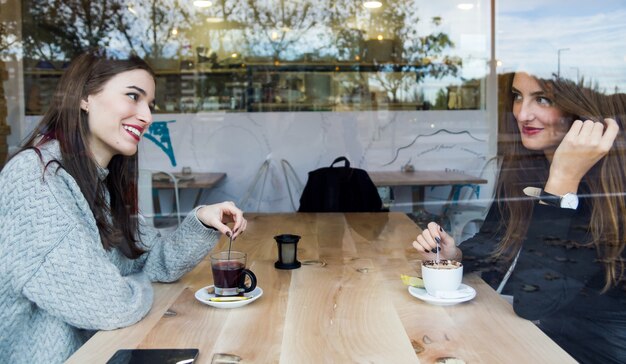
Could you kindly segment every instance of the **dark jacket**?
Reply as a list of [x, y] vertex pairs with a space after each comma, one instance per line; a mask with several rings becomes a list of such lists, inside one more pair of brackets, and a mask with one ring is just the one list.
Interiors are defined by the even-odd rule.
[[[622, 283], [603, 294], [600, 293], [604, 285], [604, 270], [596, 255], [594, 245], [582, 245], [590, 240], [589, 225], [591, 210], [589, 200], [581, 197], [580, 205], [577, 210], [565, 209], [539, 204], [535, 204], [527, 236], [514, 271], [502, 293], [514, 296], [513, 308], [519, 316], [537, 322], [539, 328], [577, 360], [583, 363], [624, 363], [626, 359], [626, 284]], [[481, 271], [485, 280], [495, 289], [498, 285], [511, 262], [495, 261], [488, 258], [498, 242], [502, 232], [499, 226], [501, 215], [495, 202], [479, 232], [460, 245], [464, 255], [465, 272]]]

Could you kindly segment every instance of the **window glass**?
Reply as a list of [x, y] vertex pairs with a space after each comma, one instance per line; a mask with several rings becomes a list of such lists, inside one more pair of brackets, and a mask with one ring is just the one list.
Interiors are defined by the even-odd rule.
[[[8, 139], [0, 151], [16, 147], [32, 130], [46, 109], [61, 74], [72, 57], [91, 47], [105, 47], [111, 56], [126, 57], [132, 52], [148, 60], [157, 72], [156, 116], [139, 154], [143, 166], [175, 172], [188, 165], [195, 171], [227, 172], [229, 181], [203, 203], [250, 195], [252, 208], [264, 211], [293, 210], [285, 184], [266, 193], [250, 186], [267, 159], [288, 159], [302, 181], [310, 170], [327, 165], [337, 156], [347, 155], [356, 166], [372, 171], [432, 169], [482, 176], [485, 163], [498, 153], [496, 145], [509, 131], [497, 127], [497, 117], [512, 113], [506, 98], [511, 96], [510, 85], [495, 82], [496, 76], [504, 82], [511, 73], [522, 69], [547, 79], [556, 75], [607, 94], [623, 93], [626, 86], [626, 54], [624, 50], [626, 6], [620, 0], [578, 1], [470, 1], [446, 0], [431, 2], [420, 0], [382, 1], [380, 8], [365, 8], [365, 2], [352, 0], [238, 1], [201, 2], [166, 0], [100, 1], [56, 0], [6, 0], [1, 6], [0, 51], [6, 69], [4, 86], [6, 123], [0, 125], [0, 134]], [[422, 195], [396, 189], [394, 208], [412, 211], [415, 204], [432, 201], [437, 208], [450, 197], [450, 185], [427, 188]], [[493, 180], [480, 189], [479, 197], [488, 199], [492, 196]], [[491, 62], [491, 33], [495, 38], [494, 61]], [[495, 6], [495, 26], [491, 24], [492, 2]], [[237, 146], [237, 156], [223, 152]]]
[[22, 4], [24, 44], [24, 77], [27, 114], [38, 115], [45, 110], [59, 75], [72, 57], [91, 47], [106, 46], [111, 55], [123, 57], [131, 52], [148, 59], [158, 73], [157, 112], [182, 113], [216, 110], [243, 112], [272, 111], [338, 111], [387, 109], [398, 110], [430, 110], [481, 109], [485, 107], [484, 77], [487, 70], [489, 25], [488, 4], [480, 0], [464, 7], [451, 0], [430, 3], [408, 0], [386, 1], [379, 7], [371, 7], [372, 2], [345, 0], [252, 1], [184, 2], [171, 0], [98, 1], [24, 0]]
[[498, 62], [498, 72], [503, 73], [524, 69], [531, 71], [539, 76], [548, 78], [554, 75], [591, 85], [606, 93], [624, 92], [626, 88], [626, 52], [624, 48], [626, 33], [626, 24], [623, 20], [626, 15], [626, 7], [623, 1], [615, 0], [603, 0], [591, 2], [582, 0], [541, 2], [531, 1], [498, 0], [496, 4], [497, 13], [496, 24], [497, 37], [496, 50]]

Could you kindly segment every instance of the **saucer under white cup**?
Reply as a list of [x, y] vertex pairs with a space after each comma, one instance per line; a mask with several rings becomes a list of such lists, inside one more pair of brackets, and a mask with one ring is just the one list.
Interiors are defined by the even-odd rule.
[[409, 286], [408, 290], [411, 295], [430, 304], [444, 306], [453, 305], [471, 300], [477, 295], [475, 289], [470, 286], [462, 283], [457, 291], [447, 291], [439, 297], [432, 296], [423, 288]]

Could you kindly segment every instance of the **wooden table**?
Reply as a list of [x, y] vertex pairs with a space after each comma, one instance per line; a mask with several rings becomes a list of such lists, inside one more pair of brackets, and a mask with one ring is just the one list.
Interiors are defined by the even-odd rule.
[[[435, 186], [477, 184], [485, 184], [489, 182], [486, 179], [452, 171], [422, 170], [417, 170], [412, 172], [394, 171], [367, 171], [374, 184], [379, 187], [391, 187], [408, 186], [412, 187], [414, 208], [423, 203], [425, 198], [425, 186]], [[448, 197], [448, 204], [453, 197], [454, 189], [452, 189]]]
[[[226, 177], [226, 173], [220, 172], [193, 172], [189, 174], [172, 173], [178, 180], [178, 187], [181, 189], [191, 188], [206, 189], [211, 188], [218, 184]], [[153, 177], [153, 188], [162, 189], [170, 189], [174, 188], [174, 185], [169, 178], [162, 178], [156, 174]]]
[[428, 170], [420, 171], [418, 170], [413, 172], [391, 171], [367, 171], [375, 185], [380, 186], [431, 186], [446, 185], [469, 184], [485, 184], [489, 182], [486, 179], [456, 172], [450, 171], [432, 171]]
[[[264, 295], [247, 306], [231, 310], [213, 308], [196, 301], [193, 292], [212, 283], [210, 263], [207, 258], [176, 284], [154, 284], [155, 300], [152, 310], [142, 321], [128, 328], [97, 333], [70, 359], [70, 363], [104, 362], [119, 348], [142, 348], [195, 347], [200, 349], [199, 363], [210, 363], [216, 353], [235, 354], [247, 363], [434, 363], [438, 358], [455, 357], [470, 363], [567, 363], [574, 361], [532, 323], [516, 316], [511, 306], [477, 276], [466, 277], [465, 282], [477, 290], [477, 297], [466, 303], [444, 307], [427, 304], [410, 295], [400, 279], [400, 274], [415, 274], [420, 264], [411, 243], [420, 230], [406, 215], [399, 213], [338, 213], [314, 214], [248, 214], [248, 229], [234, 244], [235, 248], [249, 253], [249, 266], [256, 274]], [[282, 233], [294, 233], [302, 236], [298, 249], [298, 259], [304, 263], [301, 268], [289, 271], [273, 268], [278, 251], [273, 236]], [[224, 249], [227, 241], [223, 237], [215, 251]]]
[[[189, 174], [177, 173], [172, 173], [177, 180], [179, 192], [184, 189], [197, 189], [197, 191], [193, 206], [198, 206], [203, 192], [214, 187], [222, 181], [226, 177], [226, 173], [220, 172], [193, 172]], [[174, 189], [174, 182], [165, 174], [161, 174], [161, 177], [158, 173], [153, 175], [152, 188], [159, 190], [163, 190]], [[157, 197], [156, 199], [155, 197], [154, 206], [156, 212], [161, 212], [160, 204]]]

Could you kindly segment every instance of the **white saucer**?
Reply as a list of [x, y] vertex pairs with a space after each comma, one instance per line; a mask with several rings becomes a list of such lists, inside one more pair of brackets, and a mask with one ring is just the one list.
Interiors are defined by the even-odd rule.
[[476, 296], [476, 291], [471, 287], [462, 283], [458, 290], [467, 290], [468, 294], [465, 296], [457, 298], [440, 298], [432, 296], [426, 292], [425, 288], [419, 288], [411, 286], [408, 287], [408, 290], [411, 295], [421, 300], [434, 305], [445, 306], [454, 305], [459, 303], [468, 301], [472, 299]]
[[236, 308], [247, 305], [262, 296], [263, 290], [258, 286], [252, 291], [244, 294], [245, 297], [252, 297], [249, 299], [240, 301], [224, 302], [220, 302], [210, 301], [210, 299], [216, 297], [214, 293], [208, 293], [213, 291], [213, 285], [211, 285], [200, 289], [195, 293], [195, 298], [202, 303], [206, 304], [213, 307], [220, 308]]

